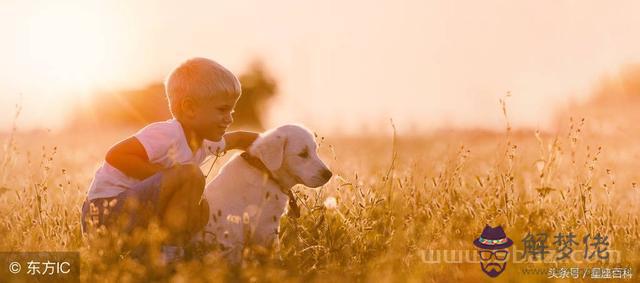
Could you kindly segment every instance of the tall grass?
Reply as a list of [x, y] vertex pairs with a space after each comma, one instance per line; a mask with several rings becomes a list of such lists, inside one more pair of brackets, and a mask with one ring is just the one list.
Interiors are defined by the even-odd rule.
[[[505, 133], [450, 131], [417, 136], [397, 131], [392, 122], [392, 137], [319, 137], [321, 155], [335, 173], [331, 181], [317, 190], [297, 186], [302, 216], [297, 219], [284, 217], [281, 225], [279, 251], [266, 255], [259, 249], [247, 249], [241, 279], [252, 281], [436, 281], [463, 281], [476, 282], [486, 278], [475, 263], [426, 263], [421, 256], [422, 251], [452, 249], [473, 250], [471, 243], [480, 233], [485, 224], [502, 225], [518, 247], [526, 233], [546, 232], [550, 234], [570, 231], [580, 236], [598, 233], [608, 235], [611, 249], [622, 251], [622, 262], [615, 266], [639, 267], [640, 237], [638, 220], [640, 193], [637, 183], [640, 150], [630, 142], [624, 145], [583, 131], [585, 119], [571, 119], [566, 129], [553, 134], [534, 131], [514, 131], [507, 122]], [[151, 249], [150, 262], [140, 262], [125, 254], [113, 253], [125, 244], [121, 241], [95, 242], [80, 234], [80, 208], [93, 173], [109, 145], [127, 133], [19, 133], [15, 128], [6, 136], [0, 162], [0, 230], [2, 251], [81, 251], [82, 281], [132, 282], [152, 278], [170, 278], [177, 281], [202, 282], [229, 279], [229, 270], [216, 252], [179, 264], [174, 272], [164, 272], [153, 260], [159, 251]], [[148, 232], [129, 236], [143, 245], [155, 247], [166, 235], [152, 226]], [[523, 277], [516, 265], [510, 265], [500, 279], [516, 281], [541, 280], [545, 277]], [[216, 169], [228, 159], [227, 155], [215, 165]], [[504, 116], [508, 122], [506, 106], [503, 101]]]

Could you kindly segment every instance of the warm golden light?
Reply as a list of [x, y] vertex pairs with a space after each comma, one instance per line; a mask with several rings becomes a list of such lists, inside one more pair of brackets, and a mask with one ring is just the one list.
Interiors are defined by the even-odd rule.
[[[1, 281], [144, 282], [170, 281], [201, 282], [243, 281], [311, 282], [489, 282], [493, 276], [509, 282], [638, 278], [640, 265], [640, 75], [640, 1], [428, 0], [339, 1], [261, 0], [225, 1], [117, 0], [0, 0], [0, 263]], [[57, 252], [73, 255], [72, 273], [50, 272], [51, 263], [67, 263]]]
[[86, 13], [78, 12], [78, 7], [73, 5], [52, 4], [35, 11], [28, 20], [27, 28], [24, 34], [26, 46], [23, 51], [26, 65], [32, 72], [33, 76], [40, 78], [39, 84], [43, 84], [49, 87], [75, 93], [86, 93], [83, 91], [92, 86], [92, 82], [98, 80], [106, 65], [105, 63], [109, 60], [107, 52], [108, 44], [104, 39], [107, 32], [104, 29], [98, 13]]
[[[96, 89], [114, 91], [135, 90], [161, 81], [175, 64], [193, 56], [214, 58], [237, 74], [242, 73], [253, 58], [263, 59], [278, 81], [280, 93], [267, 120], [269, 125], [297, 121], [325, 130], [359, 131], [365, 128], [375, 129], [392, 117], [400, 128], [427, 130], [453, 126], [500, 129], [503, 124], [497, 101], [509, 90], [513, 95], [511, 101], [513, 126], [550, 129], [558, 107], [573, 99], [586, 99], [594, 82], [624, 65], [640, 61], [640, 41], [632, 28], [640, 23], [632, 11], [638, 10], [637, 2], [604, 3], [590, 2], [577, 5], [539, 2], [472, 1], [462, 4], [445, 1], [348, 1], [339, 5], [324, 1], [307, 3], [290, 0], [272, 2], [256, 1], [202, 1], [190, 4], [167, 1], [98, 1], [63, 0], [59, 1], [4, 1], [0, 10], [0, 32], [4, 40], [0, 47], [0, 112], [11, 112], [19, 93], [24, 94], [24, 125], [50, 125], [70, 111], [61, 100], [73, 101], [85, 98]], [[0, 117], [0, 130], [8, 127], [8, 118]]]

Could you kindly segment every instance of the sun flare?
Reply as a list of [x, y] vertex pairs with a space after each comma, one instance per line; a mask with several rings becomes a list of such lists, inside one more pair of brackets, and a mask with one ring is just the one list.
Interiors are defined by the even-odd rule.
[[41, 9], [28, 20], [28, 26], [24, 36], [26, 36], [26, 63], [41, 83], [59, 90], [74, 91], [79, 93], [91, 87], [93, 83], [104, 70], [108, 57], [108, 47], [105, 38], [106, 31], [99, 17], [94, 13], [87, 13], [84, 6], [80, 8], [76, 5], [61, 5], [57, 4]]

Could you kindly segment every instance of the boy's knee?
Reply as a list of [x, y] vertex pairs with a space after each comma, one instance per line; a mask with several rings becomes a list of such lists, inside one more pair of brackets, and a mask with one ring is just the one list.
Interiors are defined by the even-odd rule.
[[163, 182], [175, 187], [187, 184], [196, 188], [203, 189], [205, 182], [205, 178], [201, 170], [198, 166], [191, 164], [185, 164], [179, 165], [169, 169], [164, 173]]

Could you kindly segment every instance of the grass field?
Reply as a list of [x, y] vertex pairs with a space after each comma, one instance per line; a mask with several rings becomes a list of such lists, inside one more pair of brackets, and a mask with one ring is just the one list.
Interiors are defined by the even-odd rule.
[[[478, 131], [443, 131], [417, 136], [398, 130], [395, 135], [391, 124], [382, 126], [383, 130], [379, 136], [319, 136], [321, 156], [335, 173], [332, 181], [317, 190], [297, 186], [303, 216], [297, 220], [283, 218], [280, 237], [280, 250], [265, 260], [253, 260], [255, 251], [248, 251], [242, 278], [251, 281], [306, 281], [441, 282], [545, 281], [548, 275], [523, 275], [523, 267], [632, 267], [635, 274], [640, 266], [640, 229], [639, 224], [640, 204], [640, 148], [631, 135], [605, 137], [583, 130], [588, 120], [569, 120], [558, 132], [506, 131], [497, 133]], [[81, 281], [131, 282], [153, 277], [158, 271], [149, 265], [126, 258], [119, 259], [105, 256], [113, 247], [88, 246], [80, 231], [80, 209], [93, 173], [110, 145], [129, 134], [134, 130], [60, 133], [18, 131], [1, 136], [4, 147], [0, 153], [0, 251], [80, 251], [82, 266]], [[619, 252], [619, 262], [571, 263], [511, 263], [500, 277], [493, 280], [482, 273], [477, 262], [428, 263], [424, 257], [428, 250], [475, 250], [472, 241], [479, 236], [485, 224], [502, 225], [519, 250], [523, 250], [522, 239], [527, 233], [575, 233], [579, 243], [583, 235], [599, 233], [609, 236], [609, 250]], [[228, 270], [215, 252], [201, 259], [178, 264], [176, 274], [166, 275], [178, 282], [196, 282], [217, 281], [226, 277]], [[147, 232], [144, 239], [161, 239], [162, 233]], [[226, 156], [215, 164], [214, 173], [226, 161]], [[337, 207], [324, 202], [331, 197], [336, 199]], [[575, 248], [578, 254], [584, 247], [580, 245]]]

